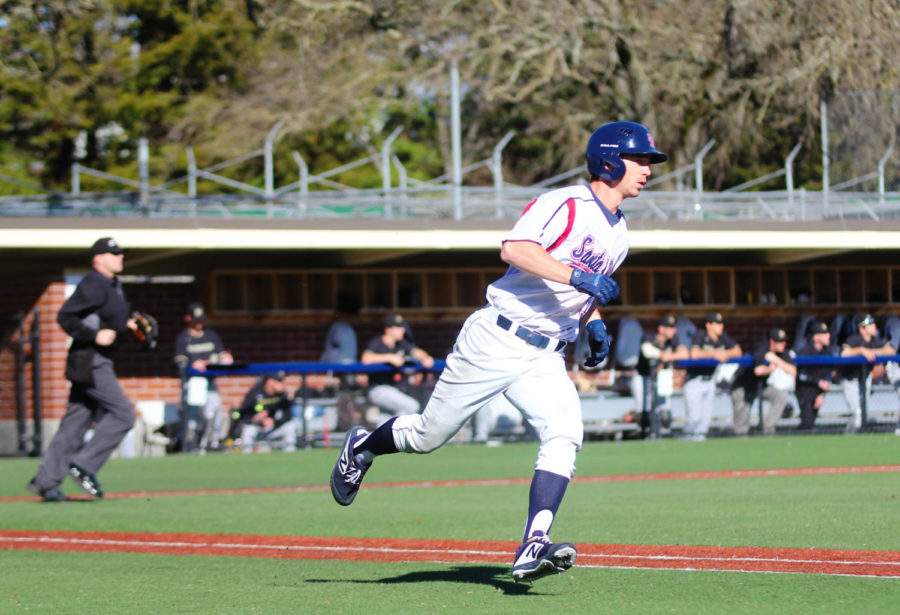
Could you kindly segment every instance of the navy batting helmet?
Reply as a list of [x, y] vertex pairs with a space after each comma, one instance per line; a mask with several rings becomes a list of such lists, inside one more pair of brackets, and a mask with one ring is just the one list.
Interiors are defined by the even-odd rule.
[[653, 136], [645, 126], [634, 122], [620, 121], [606, 124], [595, 130], [588, 142], [586, 154], [588, 172], [605, 181], [616, 181], [624, 175], [625, 165], [621, 157], [624, 154], [649, 156], [651, 164], [665, 162], [668, 155], [656, 150]]

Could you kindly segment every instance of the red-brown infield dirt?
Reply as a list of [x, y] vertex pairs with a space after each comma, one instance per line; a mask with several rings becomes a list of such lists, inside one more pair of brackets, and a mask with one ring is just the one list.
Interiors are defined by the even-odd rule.
[[[108, 552], [208, 556], [257, 557], [284, 559], [332, 560], [382, 562], [489, 563], [508, 565], [517, 544], [510, 542], [394, 539], [245, 535], [137, 533], [115, 532], [74, 532], [3, 530], [0, 534], [0, 548], [5, 549], [69, 552]], [[900, 551], [876, 551], [736, 547], [578, 544], [578, 567], [757, 572], [772, 573], [806, 573], [849, 576], [900, 578]]]
[[[360, 561], [377, 562], [492, 563], [510, 566], [517, 542], [404, 539], [160, 533], [34, 531], [24, 530], [0, 530], [0, 549], [57, 551], [62, 552], [109, 552], [178, 555], [252, 557], [288, 559]], [[577, 567], [755, 572], [760, 573], [800, 573], [867, 577], [900, 578], [900, 552], [891, 551], [742, 547], [592, 544], [578, 543]], [[653, 480], [682, 480], [870, 472], [898, 472], [900, 465], [644, 474], [576, 478], [575, 482], [607, 482]], [[126, 498], [245, 493], [321, 491], [328, 486], [309, 486], [210, 490], [114, 493], [107, 498]], [[370, 484], [366, 489], [409, 487], [449, 487], [467, 485], [528, 484], [529, 479], [493, 479]], [[32, 496], [6, 496], [1, 501], [39, 500]]]

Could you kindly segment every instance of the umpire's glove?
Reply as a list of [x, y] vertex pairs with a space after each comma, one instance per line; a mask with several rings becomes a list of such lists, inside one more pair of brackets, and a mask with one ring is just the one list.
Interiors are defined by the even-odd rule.
[[586, 272], [573, 266], [569, 284], [579, 290], [596, 298], [600, 304], [604, 306], [619, 296], [619, 286], [613, 279], [606, 275]]
[[604, 324], [602, 320], [598, 319], [587, 324], [586, 329], [590, 352], [588, 357], [584, 362], [584, 366], [590, 368], [601, 364], [608, 355], [610, 350], [610, 340]]

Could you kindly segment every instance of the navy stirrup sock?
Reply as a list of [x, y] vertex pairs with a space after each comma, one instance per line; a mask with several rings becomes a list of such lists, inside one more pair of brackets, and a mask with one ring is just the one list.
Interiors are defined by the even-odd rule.
[[399, 452], [394, 442], [392, 430], [392, 426], [397, 417], [393, 417], [375, 430], [364, 439], [362, 443], [354, 447], [354, 453], [358, 453], [367, 451], [375, 455], [381, 455], [395, 453]]
[[527, 540], [536, 531], [541, 531], [544, 535], [548, 534], [554, 518], [565, 494], [569, 481], [567, 477], [542, 470], [536, 470], [532, 479], [529, 496], [529, 504], [528, 519], [523, 540]]

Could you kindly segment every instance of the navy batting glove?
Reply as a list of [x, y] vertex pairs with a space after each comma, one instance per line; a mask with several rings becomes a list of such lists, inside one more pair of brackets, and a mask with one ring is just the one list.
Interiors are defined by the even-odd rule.
[[594, 367], [600, 364], [608, 355], [610, 351], [610, 339], [603, 321], [598, 319], [589, 323], [586, 328], [590, 352], [588, 357], [584, 362], [584, 367]]
[[604, 306], [619, 296], [619, 286], [613, 279], [606, 275], [586, 272], [573, 266], [569, 284], [579, 290], [594, 297]]

